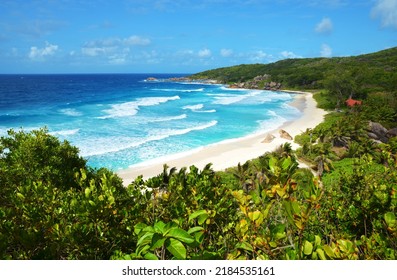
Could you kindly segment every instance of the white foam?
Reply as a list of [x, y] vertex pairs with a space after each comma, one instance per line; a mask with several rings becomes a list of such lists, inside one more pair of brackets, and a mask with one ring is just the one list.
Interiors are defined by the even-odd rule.
[[182, 107], [182, 109], [187, 110], [191, 110], [192, 112], [203, 113], [215, 113], [216, 111], [215, 109], [207, 110], [200, 110], [204, 108], [204, 104], [197, 104], [195, 105], [189, 105]]
[[267, 132], [274, 130], [281, 126], [284, 123], [288, 120], [287, 119], [277, 114], [275, 111], [269, 110], [268, 113], [271, 117], [270, 119], [264, 120], [258, 120], [257, 122], [259, 125], [259, 127], [255, 133], [256, 134]]
[[111, 109], [103, 110], [103, 112], [108, 114], [106, 116], [98, 117], [99, 119], [103, 119], [123, 117], [127, 117], [136, 115], [138, 113], [139, 107], [144, 107], [160, 105], [160, 104], [180, 99], [180, 96], [174, 96], [170, 97], [150, 97], [140, 98], [135, 101], [127, 102], [119, 104], [115, 104], [111, 106]]
[[218, 121], [214, 120], [207, 123], [182, 129], [169, 129], [157, 130], [145, 138], [140, 139], [132, 137], [112, 137], [91, 139], [91, 142], [85, 142], [85, 146], [81, 148], [81, 154], [86, 157], [90, 156], [101, 155], [109, 153], [113, 153], [132, 148], [140, 146], [149, 142], [162, 140], [168, 138], [172, 136], [183, 135], [195, 131], [204, 130], [213, 126], [217, 125]]
[[174, 92], [203, 92], [204, 90], [204, 88], [201, 88], [197, 89], [153, 89], [151, 90], [157, 91]]
[[212, 102], [214, 103], [212, 104], [227, 105], [228, 105], [240, 102], [248, 98], [256, 96], [261, 94], [261, 91], [249, 91], [248, 93], [241, 95], [233, 94], [229, 94], [213, 95], [216, 100]]
[[65, 115], [70, 116], [76, 117], [78, 116], [82, 116], [82, 113], [74, 109], [68, 108], [67, 109], [63, 109], [59, 110], [59, 112]]
[[175, 120], [179, 120], [187, 118], [187, 116], [186, 114], [182, 114], [182, 115], [175, 116], [163, 117], [159, 118], [147, 119], [146, 120], [147, 123], [156, 122], [166, 122]]
[[204, 106], [204, 104], [198, 104], [194, 105], [189, 105], [182, 107], [182, 109], [196, 111], [202, 109]]
[[77, 134], [80, 130], [81, 129], [73, 129], [69, 130], [65, 130], [55, 131], [48, 133], [54, 136], [68, 136]]

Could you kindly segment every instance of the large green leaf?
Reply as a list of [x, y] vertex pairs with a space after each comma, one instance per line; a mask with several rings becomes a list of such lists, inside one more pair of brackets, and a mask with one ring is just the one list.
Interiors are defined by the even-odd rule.
[[166, 239], [162, 234], [156, 233], [155, 233], [152, 238], [152, 244], [151, 249], [154, 250], [159, 248], [163, 246]]
[[190, 228], [187, 233], [190, 234], [200, 231], [202, 231], [205, 229], [202, 227], [198, 226], [196, 227]]
[[173, 228], [169, 230], [169, 231], [166, 235], [166, 237], [171, 237], [179, 240], [183, 242], [188, 244], [194, 242], [194, 238], [188, 234], [185, 230], [178, 228]]
[[149, 252], [145, 254], [144, 257], [146, 260], [158, 260], [158, 257], [154, 254]]
[[303, 253], [306, 255], [311, 255], [313, 251], [313, 246], [309, 241], [305, 241], [304, 244], [303, 249]]
[[158, 223], [157, 221], [154, 225], [154, 230], [158, 233], [159, 233], [163, 234], [165, 230], [166, 226], [166, 224], [164, 222], [160, 221]]
[[385, 212], [384, 218], [387, 224], [390, 228], [394, 228], [392, 227], [396, 226], [396, 217], [394, 213], [390, 212], [386, 213]]
[[175, 258], [180, 259], [186, 259], [186, 254], [187, 254], [185, 246], [179, 240], [172, 238], [170, 238], [165, 241], [166, 248]]
[[147, 232], [142, 236], [140, 237], [137, 243], [138, 246], [146, 245], [147, 244], [151, 244], [154, 233], [152, 232]]
[[147, 227], [147, 225], [143, 223], [139, 223], [135, 225], [134, 228], [134, 232], [136, 235], [140, 235], [139, 234], [143, 229]]
[[189, 216], [189, 221], [196, 218], [201, 215], [206, 214], [207, 214], [207, 210], [199, 210], [194, 212], [190, 215]]

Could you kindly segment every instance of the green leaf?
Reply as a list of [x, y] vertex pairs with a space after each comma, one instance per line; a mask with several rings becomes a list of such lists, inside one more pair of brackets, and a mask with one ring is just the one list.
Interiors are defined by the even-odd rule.
[[189, 216], [189, 221], [194, 219], [198, 217], [199, 216], [206, 214], [208, 214], [207, 211], [208, 210], [199, 210], [195, 212], [190, 215]]
[[153, 232], [147, 232], [142, 236], [140, 237], [137, 243], [138, 246], [147, 245], [145, 244], [150, 244], [152, 243], [152, 239], [154, 234]]
[[275, 172], [276, 164], [277, 160], [273, 157], [272, 156], [269, 160], [269, 167], [271, 172], [273, 173]]
[[329, 258], [334, 258], [335, 256], [335, 255], [331, 247], [327, 245], [324, 245], [323, 248], [327, 256], [331, 257]]
[[200, 231], [202, 231], [205, 229], [202, 227], [198, 226], [196, 227], [190, 228], [187, 233], [190, 234]]
[[88, 198], [89, 198], [91, 192], [90, 188], [87, 187], [85, 190], [85, 197]]
[[201, 214], [198, 218], [198, 224], [200, 225], [204, 224], [209, 216], [208, 214], [203, 214], [202, 216]]
[[144, 257], [146, 260], [158, 260], [158, 257], [154, 254], [149, 252], [145, 254]]
[[186, 259], [186, 249], [184, 245], [178, 240], [173, 238], [169, 238], [171, 239], [167, 239], [165, 243], [166, 247], [166, 248], [172, 255], [178, 259]]
[[154, 230], [158, 233], [164, 234], [165, 232], [166, 224], [164, 222], [160, 221], [159, 221], [155, 223], [154, 226]]
[[316, 251], [318, 255], [321, 260], [326, 260], [326, 258], [323, 250], [319, 248], [317, 249], [316, 250]]
[[292, 161], [290, 157], [289, 157], [285, 159], [284, 159], [282, 163], [282, 168], [283, 170], [287, 170], [291, 165]]
[[89, 200], [89, 204], [94, 207], [96, 206], [95, 202], [91, 200]]
[[313, 251], [313, 246], [310, 242], [306, 241], [304, 242], [303, 253], [306, 255], [311, 255]]
[[317, 246], [321, 245], [321, 239], [317, 234], [315, 237], [315, 245]]
[[197, 242], [200, 244], [203, 242], [205, 234], [204, 236], [204, 232], [196, 232], [194, 236], [195, 236], [196, 243]]
[[393, 228], [395, 225], [396, 227], [396, 218], [395, 214], [391, 212], [388, 212], [384, 214], [384, 218], [388, 227]]
[[141, 223], [136, 224], [134, 227], [134, 232], [136, 235], [140, 235], [139, 234], [143, 229], [147, 227], [147, 225], [143, 223], [139, 222]]
[[169, 231], [166, 235], [167, 237], [171, 237], [179, 240], [183, 242], [188, 244], [194, 242], [194, 238], [189, 235], [185, 230], [178, 228], [173, 228], [169, 230]]
[[23, 194], [19, 193], [16, 194], [19, 199], [24, 200], [25, 198], [25, 196]]
[[247, 242], [243, 241], [245, 242], [241, 242], [236, 245], [237, 250], [238, 249], [241, 249], [252, 252], [253, 250], [253, 249], [252, 245]]
[[162, 234], [156, 233], [155, 233], [152, 238], [152, 244], [151, 249], [154, 250], [159, 248], [163, 246], [166, 239]]

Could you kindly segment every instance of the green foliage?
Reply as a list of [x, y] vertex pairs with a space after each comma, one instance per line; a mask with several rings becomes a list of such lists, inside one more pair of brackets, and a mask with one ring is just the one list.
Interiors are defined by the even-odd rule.
[[18, 132], [11, 130], [8, 133], [8, 137], [0, 137], [0, 166], [1, 170], [0, 175], [0, 179], [4, 187], [13, 187], [30, 182], [40, 182], [53, 185], [57, 187], [76, 188], [78, 187], [74, 178], [74, 173], [84, 167], [86, 162], [83, 158], [78, 155], [78, 149], [72, 146], [66, 141], [61, 143], [56, 137], [49, 135], [47, 129], [42, 129], [27, 133], [22, 131]]
[[[322, 125], [298, 137], [303, 145], [309, 145], [306, 156], [313, 165], [321, 161], [324, 172], [321, 177], [313, 175], [312, 170], [298, 168], [297, 158], [290, 144], [282, 145], [274, 151], [223, 172], [214, 172], [210, 164], [201, 170], [193, 166], [178, 170], [165, 166], [162, 173], [146, 181], [140, 176], [126, 188], [115, 174], [105, 169], [93, 170], [85, 166], [85, 162], [61, 169], [57, 163], [67, 159], [57, 159], [52, 153], [63, 149], [75, 162], [80, 163], [76, 149], [58, 141], [44, 131], [28, 133], [20, 132], [1, 139], [1, 149], [0, 259], [208, 259], [397, 259], [397, 222], [396, 218], [397, 198], [397, 150], [396, 139], [385, 145], [372, 146], [359, 152], [345, 151], [349, 157], [339, 160], [332, 151], [336, 138], [327, 130], [340, 131], [340, 137], [348, 135], [351, 150], [351, 141], [362, 144], [365, 139], [359, 130], [361, 122], [349, 119], [349, 128], [342, 127], [340, 118], [350, 118], [344, 114], [334, 114]], [[46, 160], [46, 165], [40, 165], [43, 160], [40, 155], [52, 155], [53, 160]], [[39, 146], [34, 153], [24, 150]], [[332, 159], [332, 168], [325, 167]], [[25, 164], [23, 155], [31, 161]], [[54, 175], [60, 173], [62, 180]]]
[[[368, 93], [382, 90], [391, 91], [395, 91], [396, 75], [397, 48], [391, 48], [380, 52], [352, 57], [318, 58], [292, 59], [287, 59], [268, 64], [261, 64], [241, 65], [216, 69], [199, 73], [191, 76], [194, 79], [215, 79], [224, 83], [244, 82], [252, 79], [257, 76], [266, 74], [270, 75], [272, 81], [282, 83], [284, 88], [315, 89], [320, 89], [329, 88], [333, 93], [337, 93], [340, 97], [352, 94], [360, 98], [364, 98]], [[341, 101], [337, 96], [333, 96], [333, 102]]]

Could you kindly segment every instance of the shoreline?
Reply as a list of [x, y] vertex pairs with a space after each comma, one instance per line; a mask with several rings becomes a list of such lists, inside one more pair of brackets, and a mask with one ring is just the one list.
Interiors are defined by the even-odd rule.
[[[322, 122], [327, 112], [322, 109], [318, 108], [311, 92], [284, 91], [290, 93], [295, 93], [294, 100], [287, 104], [296, 108], [302, 112], [302, 116], [297, 119], [283, 123], [281, 126], [274, 130], [253, 135], [249, 135], [243, 138], [231, 139], [185, 152], [179, 153], [174, 156], [154, 159], [150, 161], [132, 166], [126, 169], [120, 170], [116, 172], [123, 180], [125, 187], [141, 175], [146, 179], [159, 175], [163, 170], [163, 165], [166, 164], [171, 167], [176, 167], [178, 170], [183, 167], [188, 167], [193, 165], [202, 170], [208, 163], [212, 163], [212, 168], [216, 171], [224, 170], [230, 167], [237, 166], [239, 162], [242, 164], [249, 160], [256, 158], [267, 152], [270, 152], [288, 141], [295, 150], [299, 145], [290, 140], [285, 139], [280, 137], [279, 130], [284, 130], [290, 134], [292, 138], [309, 128], [313, 128], [317, 125]], [[262, 142], [269, 133], [276, 137], [269, 143]]]

